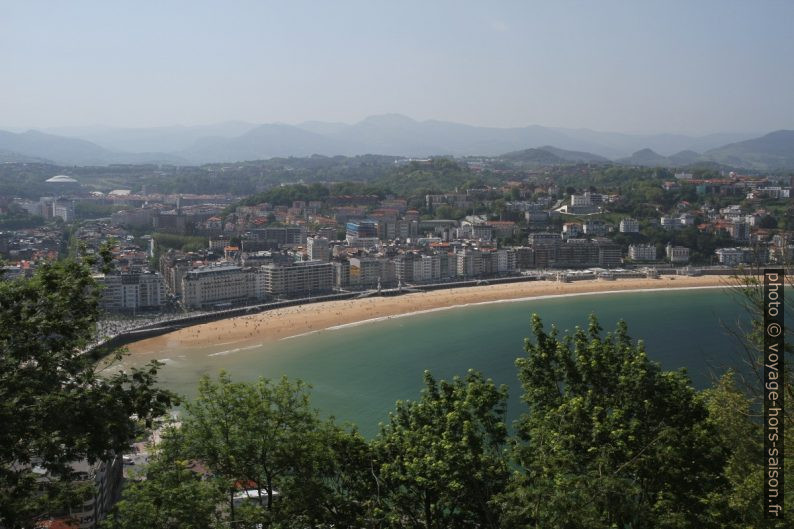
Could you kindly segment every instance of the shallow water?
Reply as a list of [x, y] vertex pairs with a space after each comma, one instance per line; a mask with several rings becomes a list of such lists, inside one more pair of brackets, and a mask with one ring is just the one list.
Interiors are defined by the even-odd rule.
[[236, 380], [254, 380], [258, 377], [278, 378], [282, 375], [302, 379], [312, 385], [313, 404], [324, 414], [355, 423], [367, 436], [376, 433], [378, 422], [386, 419], [396, 400], [416, 398], [422, 385], [422, 372], [429, 368], [437, 378], [448, 378], [474, 368], [500, 383], [508, 384], [510, 390], [509, 417], [514, 419], [521, 412], [520, 390], [513, 361], [523, 353], [523, 339], [528, 336], [531, 313], [538, 313], [548, 328], [554, 323], [563, 330], [571, 330], [577, 325], [586, 326], [589, 314], [596, 313], [605, 332], [611, 330], [619, 319], [627, 320], [631, 337], [643, 339], [650, 356], [667, 369], [686, 368], [696, 387], [707, 387], [713, 375], [739, 363], [736, 344], [722, 326], [734, 323], [743, 315], [732, 296], [722, 288], [677, 291], [626, 292], [503, 302], [461, 307], [369, 322], [359, 325], [348, 325], [273, 342], [236, 347], [232, 344], [204, 347], [174, 348], [125, 358], [124, 365], [139, 365], [154, 357], [166, 361], [160, 376], [162, 385], [187, 396], [194, 396], [198, 379], [204, 374], [216, 375], [223, 368]]

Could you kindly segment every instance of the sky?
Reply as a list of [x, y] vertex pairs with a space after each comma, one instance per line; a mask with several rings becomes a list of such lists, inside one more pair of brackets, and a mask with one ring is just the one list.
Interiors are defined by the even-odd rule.
[[24, 1], [0, 0], [0, 128], [35, 128], [100, 125], [126, 127], [204, 124], [232, 120], [295, 123], [311, 120], [353, 123], [373, 114], [399, 113], [421, 120], [434, 119], [497, 127], [538, 125], [640, 133], [762, 132], [794, 127], [794, 43], [791, 31], [794, 2], [757, 0], [575, 1], [564, 0], [500, 2], [423, 0], [309, 1], [178, 0]]

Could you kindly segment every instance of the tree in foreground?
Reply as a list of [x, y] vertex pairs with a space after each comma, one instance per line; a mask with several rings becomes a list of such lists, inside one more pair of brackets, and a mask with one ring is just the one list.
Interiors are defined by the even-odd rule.
[[507, 525], [544, 528], [569, 527], [607, 528], [616, 527], [710, 527], [711, 521], [703, 511], [708, 494], [725, 486], [721, 472], [725, 461], [725, 449], [718, 443], [706, 410], [683, 372], [665, 372], [647, 358], [643, 345], [630, 340], [624, 322], [604, 338], [594, 316], [588, 328], [560, 338], [555, 327], [547, 334], [537, 314], [532, 319], [533, 340], [526, 340], [527, 356], [516, 361], [528, 411], [518, 420], [515, 453], [518, 468], [510, 491], [501, 498]]
[[182, 428], [187, 454], [204, 465], [223, 482], [228, 508], [228, 521], [233, 524], [242, 520], [233, 500], [235, 493], [242, 489], [255, 490], [255, 512], [246, 514], [245, 518], [267, 525], [304, 527], [324, 524], [339, 527], [360, 526], [364, 516], [366, 477], [370, 462], [369, 448], [365, 440], [355, 431], [350, 432], [336, 426], [331, 421], [323, 422], [310, 406], [307, 386], [299, 381], [292, 382], [284, 378], [277, 382], [261, 379], [254, 384], [234, 383], [222, 372], [216, 383], [206, 377], [200, 382], [198, 399], [186, 407], [186, 415]]
[[399, 402], [374, 443], [379, 465], [378, 516], [387, 526], [425, 528], [464, 527], [500, 527], [500, 515], [491, 500], [505, 489], [509, 475], [505, 450], [507, 433], [504, 417], [507, 397], [507, 387], [499, 387], [476, 372], [470, 370], [465, 378], [455, 378], [450, 382], [438, 382], [425, 371], [425, 387], [418, 401]]
[[[70, 463], [84, 459], [93, 461], [127, 450], [136, 432], [136, 422], [132, 416], [147, 422], [171, 407], [171, 395], [154, 387], [157, 366], [153, 364], [142, 370], [101, 376], [96, 365], [96, 358], [84, 353], [94, 338], [98, 309], [98, 288], [85, 261], [67, 260], [59, 263], [42, 265], [30, 280], [0, 281], [0, 526], [11, 528], [32, 526], [36, 517], [78, 500], [66, 485], [72, 476]], [[42, 468], [55, 479], [44, 481], [32, 471], [34, 467]]]
[[185, 443], [178, 429], [172, 428], [164, 431], [161, 444], [157, 448], [142, 476], [133, 477], [133, 481], [125, 488], [124, 497], [117, 505], [113, 514], [101, 526], [108, 529], [213, 529], [228, 526], [223, 523], [222, 506], [226, 496], [218, 481], [201, 473], [185, 452]]
[[[319, 419], [309, 403], [308, 388], [301, 382], [260, 380], [254, 384], [234, 383], [224, 373], [216, 380], [202, 379], [198, 399], [187, 408], [182, 430], [167, 442], [145, 482], [131, 487], [118, 511], [145, 526], [146, 517], [157, 513], [172, 523], [153, 527], [190, 527], [188, 510], [196, 513], [195, 527], [410, 527], [419, 528], [496, 527], [559, 528], [741, 528], [762, 526], [761, 485], [763, 465], [760, 430], [750, 401], [727, 374], [713, 389], [696, 393], [683, 371], [667, 372], [648, 359], [642, 343], [631, 340], [624, 323], [605, 336], [594, 317], [587, 328], [561, 337], [555, 328], [546, 333], [538, 316], [532, 316], [533, 339], [525, 341], [526, 356], [516, 360], [527, 411], [518, 420], [511, 440], [504, 423], [507, 391], [474, 371], [445, 383], [425, 373], [425, 387], [417, 401], [399, 402], [376, 438], [368, 442], [356, 433]], [[235, 505], [231, 497], [242, 487], [257, 491], [247, 509]], [[190, 461], [199, 461], [212, 477], [205, 480], [188, 471]], [[204, 501], [189, 509], [172, 499]]]
[[[766, 509], [763, 487], [765, 468], [763, 420], [764, 371], [763, 280], [760, 270], [750, 268], [732, 277], [729, 282], [735, 303], [744, 308], [743, 319], [725, 326], [737, 340], [742, 362], [737, 362], [735, 357], [730, 358], [732, 364], [740, 366], [740, 370], [730, 370], [701, 395], [721, 443], [729, 454], [723, 473], [730, 486], [725, 490], [712, 494], [709, 500], [709, 513], [725, 527], [737, 528], [756, 527], [782, 528], [789, 527], [784, 520], [764, 520], [764, 513]], [[780, 392], [789, 401], [794, 398], [794, 370], [794, 326], [787, 324], [785, 328], [784, 343], [785, 366], [780, 378]], [[784, 436], [784, 449], [787, 456], [783, 459], [784, 471], [790, 477], [794, 472], [794, 435]], [[794, 277], [786, 274], [785, 282], [787, 288], [782, 309], [786, 323], [790, 323], [794, 317], [791, 293]], [[784, 512], [790, 513], [794, 508], [794, 488], [792, 480], [786, 480]], [[794, 428], [794, 413], [789, 405], [783, 412], [784, 427], [790, 431]]]

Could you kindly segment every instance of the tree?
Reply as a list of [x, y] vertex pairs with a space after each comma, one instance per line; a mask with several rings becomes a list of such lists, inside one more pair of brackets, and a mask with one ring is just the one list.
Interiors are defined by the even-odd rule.
[[532, 317], [534, 341], [526, 340], [527, 356], [516, 360], [528, 410], [517, 423], [517, 439], [514, 454], [518, 468], [510, 491], [500, 499], [506, 514], [506, 525], [529, 527], [657, 527], [710, 526], [701, 508], [707, 494], [724, 486], [720, 472], [726, 455], [715, 439], [705, 406], [697, 399], [684, 372], [665, 372], [648, 359], [641, 342], [632, 342], [622, 321], [614, 332], [602, 338], [600, 325], [592, 316], [587, 332], [579, 327], [574, 334], [560, 338], [555, 327], [547, 334], [537, 314]]
[[470, 370], [465, 378], [438, 382], [425, 371], [425, 388], [417, 402], [398, 402], [395, 410], [375, 441], [375, 450], [379, 463], [380, 502], [377, 514], [386, 524], [396, 527], [438, 528], [453, 527], [500, 527], [500, 516], [490, 501], [505, 488], [509, 474], [505, 455], [506, 429], [504, 418], [507, 394], [506, 386], [498, 387], [478, 373]]
[[198, 399], [186, 406], [187, 414], [182, 427], [187, 446], [186, 453], [205, 464], [222, 482], [229, 499], [230, 523], [236, 523], [238, 518], [232, 498], [238, 488], [243, 487], [256, 490], [260, 508], [259, 523], [295, 524], [299, 526], [311, 526], [323, 522], [339, 527], [354, 526], [363, 519], [364, 474], [369, 470], [371, 460], [366, 442], [355, 432], [346, 432], [329, 422], [323, 424], [309, 404], [308, 388], [304, 383], [283, 378], [277, 382], [261, 379], [253, 384], [233, 383], [226, 373], [221, 373], [216, 383], [205, 377], [200, 382]]
[[[70, 463], [84, 459], [95, 461], [127, 450], [137, 430], [133, 415], [146, 422], [163, 413], [173, 404], [172, 394], [155, 388], [157, 364], [149, 364], [146, 369], [112, 374], [101, 373], [96, 356], [87, 353], [95, 336], [99, 290], [92, 277], [88, 261], [67, 260], [62, 262], [42, 265], [30, 280], [0, 281], [0, 525], [10, 528], [31, 526], [35, 517], [80, 499], [62, 492], [72, 477]], [[34, 466], [44, 469], [55, 479], [42, 481], [33, 470]]]
[[[729, 488], [710, 494], [708, 508], [715, 520], [719, 520], [723, 527], [738, 528], [763, 526], [773, 528], [789, 527], [784, 520], [763, 520], [765, 504], [763, 496], [764, 464], [764, 449], [762, 424], [764, 372], [763, 280], [756, 270], [749, 269], [742, 274], [732, 277], [730, 281], [735, 302], [744, 308], [745, 318], [725, 327], [738, 341], [742, 355], [737, 364], [743, 367], [736, 371], [729, 370], [713, 387], [703, 392], [701, 397], [708, 408], [710, 417], [719, 438], [728, 455], [723, 472]], [[791, 357], [794, 352], [794, 330], [786, 325], [784, 342], [785, 370], [781, 375], [782, 383], [781, 393], [788, 398], [794, 398], [794, 389]], [[783, 460], [784, 472], [790, 475], [794, 472], [794, 461], [790, 455], [794, 450], [794, 437], [787, 435], [784, 439], [784, 449], [789, 456]], [[794, 414], [788, 406], [783, 413], [784, 427], [790, 430], [794, 425]], [[794, 510], [794, 496], [789, 485], [786, 490], [784, 512]], [[787, 322], [794, 314], [790, 297], [784, 297], [783, 315]], [[786, 276], [787, 291], [792, 285], [792, 276]]]
[[211, 529], [225, 527], [219, 505], [223, 505], [224, 493], [215, 479], [207, 479], [194, 469], [186, 453], [184, 440], [179, 430], [172, 428], [164, 432], [162, 442], [147, 466], [143, 479], [135, 480], [125, 489], [123, 498], [117, 505], [115, 511], [105, 522], [102, 527], [108, 529], [137, 529], [141, 528], [162, 529]]

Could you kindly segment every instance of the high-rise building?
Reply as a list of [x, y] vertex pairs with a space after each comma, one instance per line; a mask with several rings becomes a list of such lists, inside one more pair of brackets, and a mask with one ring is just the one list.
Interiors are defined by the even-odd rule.
[[330, 255], [329, 240], [323, 237], [307, 237], [307, 252], [310, 260], [329, 261]]
[[199, 308], [217, 305], [224, 305], [243, 302], [256, 297], [253, 272], [246, 272], [242, 267], [224, 264], [207, 266], [191, 270], [185, 273], [182, 282], [182, 300], [185, 308]]
[[146, 273], [130, 273], [110, 274], [97, 276], [97, 280], [104, 287], [100, 301], [100, 305], [104, 310], [112, 312], [134, 311], [160, 308], [165, 303], [164, 286], [160, 274], [148, 272]]
[[288, 264], [269, 264], [262, 267], [257, 272], [263, 276], [263, 285], [264, 293], [269, 296], [286, 296], [315, 294], [332, 291], [334, 283], [334, 267], [330, 262], [314, 261], [305, 261]]
[[378, 227], [376, 222], [369, 220], [359, 220], [357, 221], [351, 221], [346, 224], [346, 239], [349, 245], [353, 247], [366, 248], [377, 246], [379, 244], [378, 231]]

